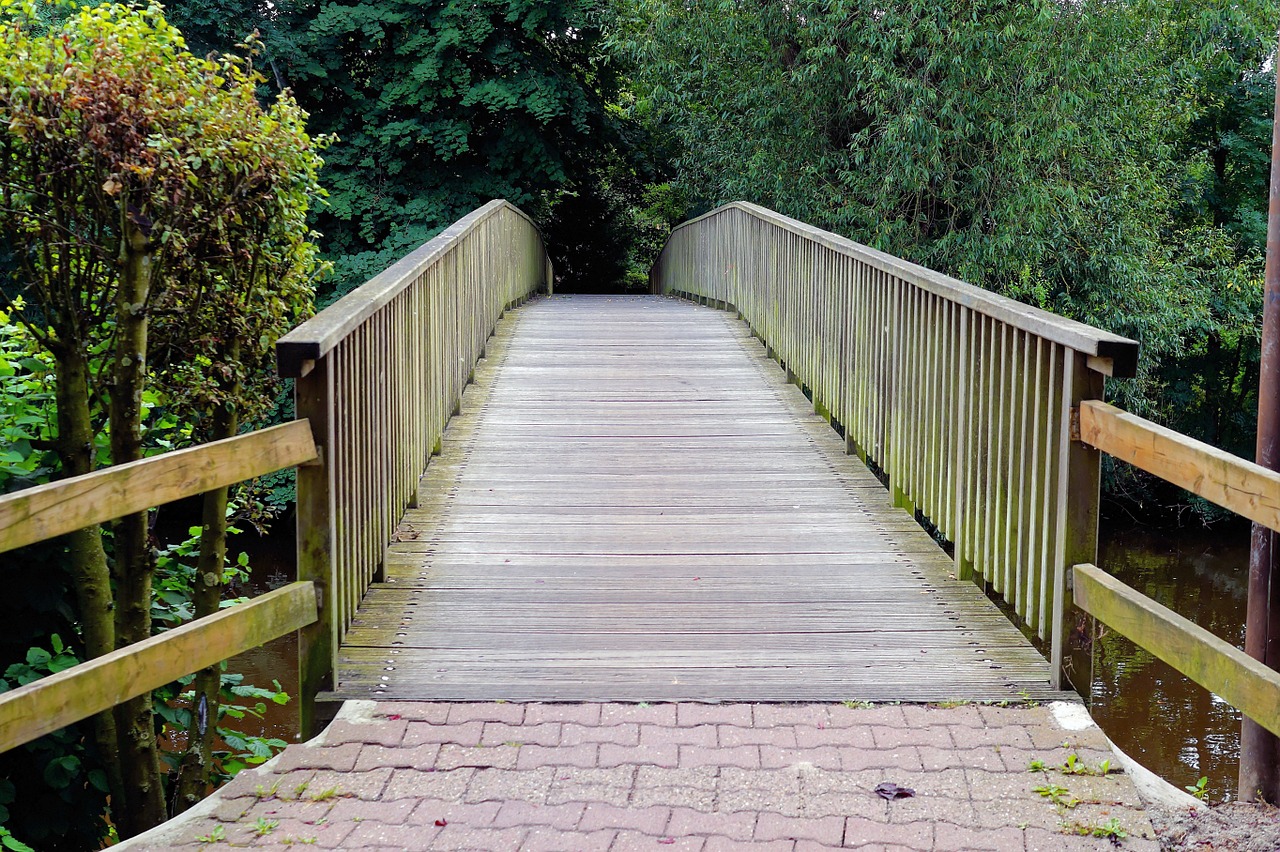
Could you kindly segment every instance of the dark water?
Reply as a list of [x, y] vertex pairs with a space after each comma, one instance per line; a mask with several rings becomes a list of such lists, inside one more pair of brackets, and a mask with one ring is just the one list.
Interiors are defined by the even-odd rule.
[[[268, 704], [261, 720], [248, 716], [230, 726], [247, 734], [274, 737], [290, 742], [298, 741], [298, 713], [296, 701], [298, 681], [296, 632], [235, 657], [228, 663], [228, 671], [244, 673], [246, 683], [268, 688], [277, 679], [292, 701], [284, 705]], [[244, 533], [229, 542], [228, 551], [233, 554], [244, 552], [250, 556], [251, 577], [248, 586], [236, 589], [237, 594], [253, 597], [287, 584], [296, 578], [296, 563], [294, 530], [292, 522], [277, 520], [268, 536], [261, 536], [254, 532]]]
[[[1200, 777], [1207, 777], [1210, 799], [1236, 798], [1241, 715], [1226, 703], [1118, 635], [1110, 632], [1096, 642], [1091, 710], [1101, 727], [1122, 750], [1176, 786], [1194, 785]], [[1177, 530], [1123, 529], [1102, 531], [1099, 566], [1146, 595], [1238, 647], [1243, 647], [1249, 552], [1249, 528], [1239, 525], [1219, 530]]]

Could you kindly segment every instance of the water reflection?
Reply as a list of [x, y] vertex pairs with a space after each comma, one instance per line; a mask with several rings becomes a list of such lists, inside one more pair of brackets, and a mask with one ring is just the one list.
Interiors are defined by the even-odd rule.
[[[286, 705], [267, 704], [266, 712], [261, 720], [247, 716], [242, 720], [237, 720], [234, 727], [248, 734], [274, 737], [290, 742], [297, 742], [299, 718], [296, 700], [298, 692], [297, 633], [290, 633], [274, 641], [236, 656], [229, 662], [228, 671], [244, 673], [247, 685], [270, 686], [273, 680], [278, 680], [291, 699]], [[250, 557], [251, 576], [248, 586], [235, 589], [236, 594], [253, 597], [292, 582], [296, 575], [293, 524], [277, 520], [269, 536], [264, 537], [252, 532], [242, 534], [229, 543], [228, 551], [232, 553], [247, 552]]]
[[[1232, 707], [1117, 634], [1108, 632], [1096, 644], [1091, 711], [1110, 739], [1145, 766], [1178, 786], [1193, 785], [1205, 775], [1212, 799], [1236, 796], [1239, 749], [1240, 714]], [[1243, 647], [1249, 545], [1247, 526], [1213, 531], [1156, 531], [1140, 529], [1103, 530], [1099, 565], [1139, 591], [1239, 647]]]

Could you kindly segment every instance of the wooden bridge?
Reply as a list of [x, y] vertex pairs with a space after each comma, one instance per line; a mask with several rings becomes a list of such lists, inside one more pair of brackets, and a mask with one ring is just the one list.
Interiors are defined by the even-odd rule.
[[319, 699], [723, 701], [994, 700], [1053, 697], [1088, 679], [1091, 614], [1165, 658], [1272, 730], [1280, 729], [1280, 676], [1095, 569], [1100, 451], [1137, 465], [1273, 528], [1280, 528], [1280, 477], [1103, 404], [1104, 377], [1132, 375], [1138, 354], [1134, 342], [1011, 301], [749, 204], [731, 204], [677, 228], [653, 270], [651, 297], [531, 297], [551, 290], [552, 270], [533, 222], [506, 202], [491, 202], [279, 342], [281, 374], [297, 378], [298, 422], [15, 494], [0, 501], [0, 549], [7, 549], [286, 466], [298, 466], [298, 583], [0, 697], [0, 744], [9, 748], [281, 634], [298, 629], [304, 731]]

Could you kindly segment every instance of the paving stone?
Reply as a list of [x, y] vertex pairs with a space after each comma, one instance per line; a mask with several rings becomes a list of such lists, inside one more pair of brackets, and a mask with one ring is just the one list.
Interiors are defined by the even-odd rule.
[[652, 835], [658, 835], [664, 832], [671, 813], [670, 808], [664, 807], [630, 808], [619, 807], [604, 803], [590, 803], [586, 805], [578, 828], [583, 831], [591, 831], [599, 829], [626, 829]]
[[838, 844], [843, 840], [845, 820], [843, 817], [790, 817], [770, 812], [764, 812], [759, 815], [756, 826], [755, 840], [760, 841], [807, 839], [827, 844]]
[[[717, 730], [719, 746], [732, 747], [747, 745], [769, 745], [781, 748], [794, 748], [797, 744], [797, 726], [785, 726], [770, 728], [755, 728], [732, 725], [720, 725]], [[832, 733], [838, 736], [838, 731]]]
[[843, 846], [859, 848], [862, 844], [879, 844], [899, 846], [917, 850], [932, 850], [934, 839], [934, 828], [932, 822], [923, 822], [907, 824], [890, 824], [858, 817], [849, 817], [846, 822]]
[[444, 724], [447, 719], [450, 705], [441, 703], [407, 702], [381, 702], [376, 705], [375, 714], [381, 718], [428, 722], [432, 724]]
[[753, 712], [754, 726], [758, 728], [805, 725], [817, 728], [827, 728], [830, 723], [827, 706], [819, 704], [803, 705], [784, 705], [756, 704]]
[[[293, 849], [301, 845], [389, 852], [433, 848], [500, 850], [751, 849], [821, 850], [844, 846], [868, 850], [1102, 850], [1112, 848], [1106, 840], [1063, 833], [1074, 822], [1086, 827], [1116, 819], [1131, 833], [1124, 849], [1159, 852], [1140, 800], [1128, 776], [1065, 775], [1055, 769], [1072, 755], [1091, 768], [1111, 756], [1096, 729], [1068, 733], [1057, 726], [1048, 708], [708, 704], [459, 704], [387, 702], [376, 705], [374, 723], [339, 720], [327, 745], [293, 745], [267, 769], [245, 772], [223, 789], [213, 813], [176, 825], [163, 843], [126, 845], [121, 852], [209, 848], [196, 840], [219, 825], [230, 842], [258, 849]], [[1049, 778], [1082, 802], [1065, 816], [1031, 789]], [[872, 791], [883, 780], [916, 789], [916, 796], [887, 803]], [[1047, 775], [1026, 771], [1033, 758], [1049, 766]], [[276, 825], [259, 837], [260, 826]]]
[[936, 823], [934, 827], [935, 840], [933, 849], [937, 852], [951, 852], [955, 850], [991, 850], [995, 852], [1021, 852], [1024, 848], [1024, 831], [1016, 827], [997, 828], [978, 828], [948, 823]]
[[853, 772], [870, 769], [897, 770], [912, 771], [922, 769], [923, 764], [918, 751], [914, 746], [890, 749], [839, 748], [842, 770]]
[[511, 725], [522, 725], [525, 720], [525, 705], [521, 703], [495, 702], [486, 703], [459, 703], [450, 705], [447, 720], [450, 725], [458, 725], [473, 721], [505, 723]]
[[609, 743], [622, 746], [634, 747], [640, 744], [640, 725], [633, 723], [624, 723], [607, 726], [591, 726], [574, 723], [565, 723], [561, 732], [560, 745], [569, 746], [587, 743]]
[[534, 826], [547, 826], [557, 829], [568, 831], [577, 827], [586, 805], [580, 802], [576, 802], [559, 805], [541, 805], [523, 801], [506, 801], [502, 805], [493, 822], [493, 826], [497, 828], [523, 825]]
[[356, 741], [332, 747], [309, 747], [300, 745], [288, 748], [278, 757], [273, 767], [274, 772], [281, 773], [299, 769], [330, 769], [340, 771], [349, 771], [355, 768], [357, 760], [364, 746]]
[[500, 746], [506, 744], [553, 746], [559, 745], [561, 740], [561, 723], [543, 723], [531, 725], [513, 725], [501, 722], [485, 722], [483, 729], [480, 744], [484, 746]]
[[611, 830], [603, 830], [587, 833], [561, 830], [539, 826], [529, 830], [522, 842], [519, 852], [606, 852], [613, 846], [617, 832]]
[[495, 852], [520, 849], [530, 829], [525, 828], [487, 829], [451, 824], [440, 829], [431, 846], [432, 850], [491, 850]]
[[639, 730], [641, 746], [651, 746], [688, 745], [715, 748], [718, 742], [717, 728], [713, 725], [705, 725], [690, 727], [672, 727], [661, 725], [640, 725]]
[[516, 766], [521, 769], [528, 769], [544, 766], [567, 766], [590, 767], [596, 766], [599, 747], [595, 744], [581, 744], [581, 745], [562, 747], [551, 747], [532, 745], [520, 747]]
[[647, 766], [638, 766], [635, 770], [635, 784], [637, 789], [648, 786], [680, 786], [714, 790], [720, 775], [720, 769], [716, 767], [701, 767], [691, 768]]
[[462, 724], [446, 724], [440, 725], [423, 722], [409, 722], [405, 734], [403, 744], [410, 747], [430, 743], [444, 744], [449, 743], [472, 746], [479, 745], [483, 732], [484, 722], [479, 719]]
[[792, 730], [794, 734], [794, 745], [804, 748], [827, 746], [870, 748], [876, 747], [872, 732], [875, 726], [861, 725], [854, 726], [817, 728], [809, 725], [798, 725], [791, 729], [778, 729], [782, 730]]
[[726, 725], [747, 728], [752, 727], [752, 704], [716, 704], [682, 703], [677, 705], [677, 724], [681, 726], [714, 725]]
[[514, 800], [538, 804], [545, 804], [553, 782], [553, 770], [548, 767], [530, 770], [516, 770], [494, 769], [475, 770], [466, 787], [465, 800], [469, 802]]
[[354, 824], [361, 821], [371, 820], [390, 825], [400, 824], [406, 821], [420, 800], [406, 798], [391, 801], [363, 802], [365, 801], [344, 799], [337, 801], [329, 811], [327, 816], [329, 824]]
[[714, 790], [691, 787], [670, 786], [672, 787], [653, 787], [639, 788], [631, 791], [629, 801], [631, 805], [637, 807], [660, 806], [685, 808], [709, 813], [715, 809], [717, 796]]
[[619, 831], [609, 852], [667, 852], [672, 849], [678, 852], [705, 852], [705, 838], [697, 836], [674, 837], [670, 836], [655, 836], [632, 831]]
[[789, 840], [779, 840], [763, 842], [753, 842], [748, 847], [730, 838], [719, 836], [712, 836], [707, 838], [705, 843], [701, 848], [703, 852], [741, 852], [745, 848], [749, 848], [753, 852], [793, 852], [796, 842]]
[[697, 746], [679, 746], [679, 766], [684, 767], [715, 766], [728, 766], [746, 768], [761, 768], [761, 763], [759, 746], [742, 746], [722, 748], [712, 748]]
[[446, 772], [405, 769], [396, 769], [387, 784], [382, 799], [387, 801], [404, 798], [420, 798], [459, 799], [477, 770], [466, 768]]
[[744, 841], [750, 840], [755, 834], [757, 816], [754, 812], [734, 813], [711, 813], [685, 807], [672, 808], [670, 821], [667, 826], [667, 831], [675, 836], [688, 835], [722, 835], [735, 840]]
[[602, 704], [593, 703], [587, 704], [556, 704], [534, 703], [525, 706], [525, 724], [537, 724], [545, 722], [570, 722], [586, 726], [600, 726]]
[[424, 769], [436, 768], [436, 760], [441, 748], [440, 744], [432, 743], [413, 747], [389, 747], [377, 745], [364, 745], [359, 747], [359, 754], [354, 767], [358, 771], [364, 771], [382, 767]]
[[601, 707], [600, 724], [604, 726], [622, 723], [652, 724], [674, 726], [676, 722], [677, 704], [606, 704]]
[[604, 743], [599, 746], [598, 765], [602, 767], [610, 767], [622, 765], [651, 765], [665, 767], [676, 767], [679, 763], [680, 747], [675, 745], [653, 746], [622, 746], [609, 743]]
[[[897, 728], [885, 726], [870, 726], [869, 729], [877, 749], [893, 749], [905, 746], [931, 746], [943, 748], [959, 747], [967, 748], [977, 744], [967, 744], [953, 741], [953, 736], [946, 725], [937, 725], [928, 727], [909, 727]], [[967, 732], [985, 729], [961, 728]]]
[[840, 770], [844, 766], [840, 750], [832, 746], [805, 748], [780, 748], [768, 745], [759, 745], [760, 764], [762, 768], [767, 769], [786, 767], [811, 766], [829, 770]]

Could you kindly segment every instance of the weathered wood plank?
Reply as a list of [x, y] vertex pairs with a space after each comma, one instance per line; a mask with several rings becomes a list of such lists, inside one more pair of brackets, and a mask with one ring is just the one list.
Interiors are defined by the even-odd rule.
[[1079, 410], [1081, 439], [1096, 448], [1271, 529], [1280, 530], [1280, 474], [1100, 401], [1083, 402]]
[[1280, 674], [1199, 626], [1156, 602], [1091, 564], [1077, 564], [1073, 569], [1075, 604], [1104, 623], [1218, 696], [1273, 733], [1280, 734]]
[[0, 752], [13, 748], [180, 678], [316, 621], [316, 594], [312, 583], [298, 582], [267, 593], [251, 601], [198, 620], [0, 695]]
[[[1047, 663], [972, 583], [955, 579], [953, 562], [907, 514], [894, 509], [884, 488], [860, 462], [845, 455], [846, 445], [744, 328], [720, 312], [664, 299], [557, 297], [519, 310], [493, 345], [466, 403], [419, 483], [419, 508], [406, 512], [384, 559], [385, 580], [367, 593], [339, 653], [337, 697], [600, 700], [897, 698], [901, 700], [1004, 699], [1062, 697], [1049, 688]], [[814, 369], [814, 386], [833, 381], [804, 335], [779, 343], [780, 353]], [[825, 320], [815, 309], [805, 327], [817, 334]], [[925, 454], [920, 442], [896, 452]]]
[[316, 459], [316, 450], [307, 420], [299, 420], [283, 425], [103, 469], [99, 471], [30, 488], [0, 498], [0, 551], [5, 551], [241, 481]]

